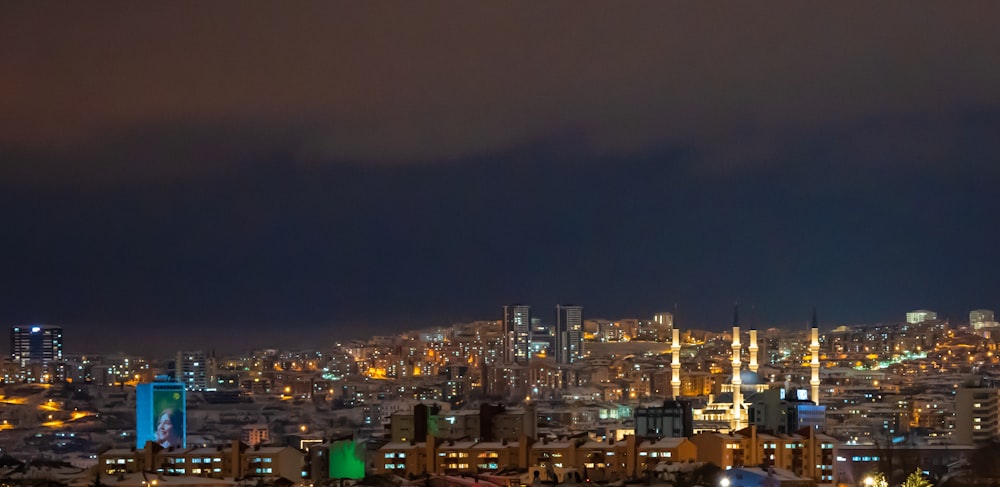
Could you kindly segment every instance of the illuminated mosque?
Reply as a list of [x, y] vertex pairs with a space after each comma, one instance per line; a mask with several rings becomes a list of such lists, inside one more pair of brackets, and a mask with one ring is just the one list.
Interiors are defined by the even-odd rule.
[[[738, 308], [734, 312], [732, 335], [732, 373], [727, 382], [721, 385], [721, 392], [718, 396], [710, 395], [708, 402], [703, 408], [696, 408], [692, 411], [694, 422], [701, 425], [701, 430], [713, 430], [723, 432], [734, 432], [749, 426], [748, 415], [752, 403], [746, 400], [749, 396], [766, 391], [772, 387], [758, 376], [758, 354], [757, 331], [753, 326], [749, 331], [749, 362], [747, 369], [743, 370], [741, 335]], [[818, 327], [814, 310], [810, 333], [809, 352], [811, 356], [810, 367], [811, 371], [809, 400], [819, 406], [820, 367], [819, 352]], [[680, 397], [681, 388], [680, 369], [680, 350], [679, 329], [674, 327], [671, 346], [672, 360], [671, 368], [672, 372], [671, 386], [674, 398]]]

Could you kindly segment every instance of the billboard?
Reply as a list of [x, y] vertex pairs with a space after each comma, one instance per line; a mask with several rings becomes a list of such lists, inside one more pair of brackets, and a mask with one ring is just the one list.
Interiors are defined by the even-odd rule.
[[151, 441], [163, 447], [186, 447], [186, 400], [184, 384], [177, 382], [156, 382], [152, 383], [141, 383], [136, 386], [136, 448], [144, 448], [147, 442]]
[[349, 440], [334, 441], [329, 448], [329, 470], [331, 479], [363, 479], [365, 476], [365, 444]]

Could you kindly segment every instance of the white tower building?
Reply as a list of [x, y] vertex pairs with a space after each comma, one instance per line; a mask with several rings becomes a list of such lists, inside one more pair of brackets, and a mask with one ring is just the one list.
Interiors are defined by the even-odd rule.
[[819, 394], [820, 380], [819, 371], [820, 367], [819, 354], [818, 328], [815, 310], [813, 314], [811, 333], [811, 340], [809, 348], [811, 355], [811, 378], [810, 382], [811, 388], [811, 400], [817, 405], [819, 405]]
[[680, 361], [680, 355], [681, 347], [679, 339], [679, 329], [673, 327], [672, 334], [672, 343], [671, 347], [672, 359], [671, 367], [672, 371], [671, 387], [672, 387], [673, 398], [676, 399], [680, 396], [680, 388], [681, 384], [680, 375], [680, 370], [681, 366]]
[[917, 324], [929, 320], [937, 320], [937, 314], [936, 312], [924, 309], [918, 309], [920, 310], [911, 311], [906, 313], [906, 319], [907, 323], [913, 324]]
[[203, 391], [209, 388], [209, 384], [213, 384], [214, 369], [213, 371], [208, 356], [204, 351], [178, 351], [176, 355], [176, 380], [183, 383], [185, 387], [188, 391]]
[[994, 313], [992, 310], [982, 309], [978, 309], [969, 312], [969, 320], [970, 324], [974, 330], [979, 330], [987, 327], [992, 328], [998, 326], [994, 318]]
[[738, 319], [738, 307], [734, 312], [734, 320], [732, 346], [732, 378], [731, 380], [733, 392], [732, 421], [731, 427], [734, 432], [744, 427], [742, 416], [742, 390], [741, 369], [741, 354], [740, 331]]

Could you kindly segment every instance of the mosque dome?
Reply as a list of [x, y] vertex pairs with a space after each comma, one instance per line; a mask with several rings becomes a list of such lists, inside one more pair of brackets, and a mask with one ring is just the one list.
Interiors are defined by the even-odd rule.
[[[758, 385], [763, 383], [761, 379], [758, 374], [749, 370], [742, 370], [740, 373], [740, 379], [743, 386], [754, 385]], [[732, 383], [733, 376], [729, 375], [726, 379], [725, 383], [730, 384]]]
[[762, 383], [761, 379], [757, 373], [749, 370], [744, 370], [740, 372], [740, 379], [744, 385], [757, 385]]

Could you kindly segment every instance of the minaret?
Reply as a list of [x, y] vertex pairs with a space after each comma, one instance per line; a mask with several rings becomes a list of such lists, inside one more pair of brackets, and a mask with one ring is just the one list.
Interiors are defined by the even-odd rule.
[[731, 382], [733, 391], [732, 430], [737, 430], [742, 429], [743, 425], [741, 410], [742, 404], [742, 392], [741, 387], [742, 383], [740, 375], [741, 371], [741, 355], [740, 330], [738, 316], [738, 305], [734, 310], [733, 334], [732, 347], [732, 377]]
[[758, 367], [758, 362], [759, 348], [757, 342], [757, 332], [755, 320], [755, 307], [751, 306], [750, 328], [749, 332], [750, 344], [748, 348], [749, 354], [749, 370], [755, 374], [757, 373]]
[[819, 388], [820, 384], [819, 371], [820, 368], [819, 353], [818, 328], [815, 308], [813, 312], [811, 332], [811, 342], [809, 347], [811, 355], [811, 378], [810, 382], [811, 388], [811, 400], [817, 405], [819, 405]]
[[681, 366], [679, 357], [681, 348], [679, 337], [679, 329], [675, 327], [672, 330], [672, 343], [671, 347], [672, 359], [671, 367], [672, 371], [672, 377], [671, 382], [673, 397], [676, 400], [680, 395], [680, 388], [681, 384], [680, 375], [680, 370]]

